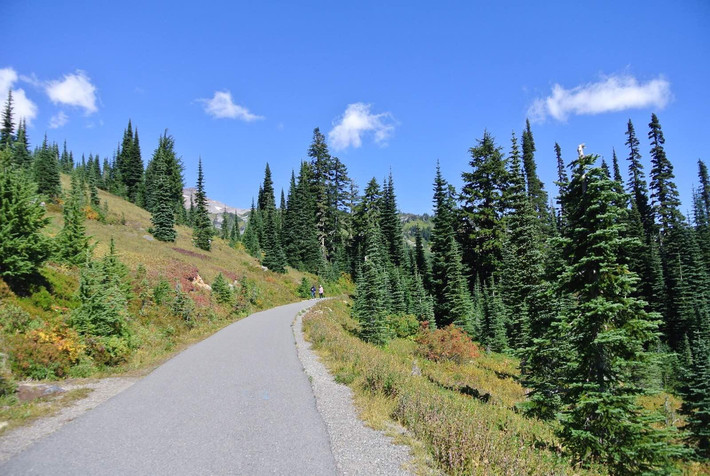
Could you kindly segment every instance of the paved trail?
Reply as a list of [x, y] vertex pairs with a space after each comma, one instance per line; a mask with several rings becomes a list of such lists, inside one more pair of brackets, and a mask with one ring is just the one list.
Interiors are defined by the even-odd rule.
[[0, 475], [47, 474], [136, 475], [271, 474], [307, 475], [336, 474], [336, 466], [325, 425], [317, 410], [311, 387], [298, 358], [290, 325], [297, 313], [313, 303], [306, 301], [255, 314], [228, 327], [183, 352], [122, 393], [77, 419], [0, 466]]

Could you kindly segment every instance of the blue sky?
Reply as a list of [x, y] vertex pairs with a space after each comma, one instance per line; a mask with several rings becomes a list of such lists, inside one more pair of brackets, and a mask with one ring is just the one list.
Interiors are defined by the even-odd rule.
[[111, 158], [129, 119], [138, 128], [144, 162], [149, 160], [164, 129], [168, 130], [184, 163], [186, 184], [194, 187], [199, 156], [203, 161], [208, 196], [234, 206], [248, 208], [269, 162], [277, 189], [287, 188], [291, 172], [305, 157], [315, 126], [327, 136], [332, 154], [341, 158], [362, 190], [371, 177], [381, 180], [392, 170], [400, 210], [417, 213], [430, 212], [436, 160], [440, 161], [444, 177], [457, 186], [470, 158], [468, 151], [487, 129], [507, 152], [513, 130], [519, 136], [529, 116], [537, 148], [538, 171], [552, 197], [556, 194], [554, 144], [559, 141], [566, 161], [575, 158], [577, 144], [584, 142], [588, 151], [610, 158], [614, 147], [626, 170], [625, 129], [629, 118], [635, 125], [647, 174], [650, 170], [647, 135], [651, 112], [658, 114], [686, 212], [690, 207], [690, 189], [697, 181], [697, 159], [707, 161], [710, 102], [710, 3], [705, 0], [657, 1], [532, 2], [528, 1], [248, 2], [162, 2], [32, 1], [4, 0], [0, 17], [0, 95], [10, 87], [15, 91], [16, 114], [28, 117], [31, 145], [40, 144], [45, 132], [51, 141], [66, 142], [76, 157], [91, 153]]

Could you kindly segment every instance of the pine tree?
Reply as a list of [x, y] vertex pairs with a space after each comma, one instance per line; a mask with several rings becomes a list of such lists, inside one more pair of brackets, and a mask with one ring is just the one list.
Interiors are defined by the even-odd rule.
[[166, 164], [163, 160], [158, 160], [155, 165], [155, 171], [156, 175], [153, 184], [152, 194], [153, 200], [151, 221], [153, 225], [151, 231], [152, 235], [159, 241], [174, 242], [177, 236], [175, 228], [175, 216], [174, 207], [172, 201], [169, 179], [165, 172]]
[[209, 217], [207, 200], [204, 183], [204, 178], [201, 159], [198, 159], [198, 176], [195, 197], [195, 222], [193, 226], [193, 242], [196, 247], [209, 252], [211, 248], [211, 241], [213, 234], [213, 227]]
[[384, 183], [382, 201], [381, 224], [381, 228], [386, 249], [389, 257], [389, 261], [396, 267], [404, 266], [406, 261], [405, 254], [402, 225], [397, 208], [393, 181], [391, 171], [389, 177]]
[[258, 238], [258, 228], [260, 228], [260, 217], [256, 210], [255, 202], [252, 200], [251, 208], [242, 241], [247, 251], [252, 257], [260, 257], [260, 250]]
[[476, 147], [472, 147], [469, 151], [471, 155], [471, 172], [462, 173], [463, 185], [461, 194], [464, 235], [462, 239], [467, 266], [472, 273], [471, 283], [478, 279], [485, 284], [492, 276], [502, 259], [502, 240], [504, 233], [503, 214], [505, 210], [505, 196], [508, 180], [508, 174], [505, 167], [505, 161], [500, 148], [496, 146], [493, 137], [486, 131]]
[[72, 174], [71, 181], [71, 190], [68, 198], [65, 200], [63, 213], [64, 219], [64, 225], [62, 229], [56, 237], [56, 250], [55, 255], [57, 260], [72, 265], [81, 265], [87, 260], [87, 253], [91, 251], [90, 241], [90, 237], [86, 235], [85, 216], [83, 209], [84, 205], [84, 198], [79, 182], [78, 171]]
[[632, 204], [637, 209], [645, 232], [647, 236], [654, 236], [655, 224], [652, 209], [649, 203], [648, 189], [645, 180], [639, 147], [640, 143], [635, 134], [634, 127], [630, 119], [627, 125], [627, 140], [625, 143], [629, 148], [629, 180], [627, 184], [628, 189], [631, 194]]
[[264, 181], [259, 200], [259, 211], [262, 215], [263, 219], [263, 240], [261, 247], [264, 253], [262, 261], [262, 265], [273, 271], [280, 273], [286, 273], [286, 260], [280, 240], [279, 219], [277, 210], [275, 206], [275, 201], [273, 183], [271, 177], [270, 167], [267, 162], [266, 167]]
[[683, 220], [679, 210], [680, 202], [674, 179], [673, 168], [665, 153], [664, 146], [665, 140], [657, 116], [653, 113], [648, 134], [651, 143], [651, 182], [650, 186], [652, 191], [651, 196], [654, 201], [653, 210], [658, 221], [662, 236], [666, 236], [675, 225]]
[[689, 373], [683, 393], [683, 404], [680, 411], [686, 416], [686, 428], [689, 432], [687, 436], [689, 442], [694, 449], [698, 457], [706, 460], [710, 459], [710, 322], [705, 315], [702, 325], [694, 332], [692, 350], [692, 363], [689, 367]]
[[167, 131], [159, 138], [159, 144], [152, 157], [145, 172], [145, 188], [144, 205], [147, 210], [153, 212], [157, 202], [155, 195], [156, 185], [159, 176], [157, 170], [161, 161], [164, 173], [167, 179], [169, 194], [169, 203], [175, 215], [175, 219], [176, 223], [184, 224], [187, 223], [187, 214], [183, 200], [183, 191], [184, 187], [183, 172], [183, 165], [181, 159], [176, 156], [174, 149], [174, 139], [168, 135]]
[[525, 192], [525, 185], [520, 165], [520, 159], [516, 136], [514, 134], [511, 141], [511, 151], [509, 161], [510, 186], [508, 192], [508, 196], [511, 212], [507, 219], [508, 235], [505, 248], [506, 252], [501, 264], [500, 285], [502, 300], [509, 313], [511, 343], [514, 348], [523, 348], [529, 344], [525, 329], [529, 328], [528, 318], [530, 313], [542, 312], [535, 303], [533, 296], [542, 282], [544, 271], [544, 261], [539, 218]]
[[431, 246], [432, 258], [432, 284], [434, 300], [434, 311], [437, 327], [444, 327], [455, 322], [462, 327], [467, 328], [472, 326], [474, 315], [470, 297], [464, 276], [460, 249], [455, 237], [454, 225], [455, 221], [455, 191], [442, 177], [438, 163], [434, 185], [434, 214]]
[[527, 192], [533, 207], [542, 223], [546, 226], [551, 226], [550, 213], [548, 209], [548, 198], [547, 194], [544, 190], [544, 185], [537, 175], [537, 168], [534, 155], [536, 150], [529, 120], [526, 118], [526, 126], [522, 136], [522, 154], [523, 166], [527, 183]]
[[555, 183], [559, 187], [560, 193], [557, 198], [556, 201], [559, 207], [559, 215], [557, 225], [558, 230], [562, 230], [564, 228], [566, 212], [563, 205], [561, 197], [565, 192], [569, 182], [563, 158], [562, 159], [561, 147], [556, 142], [554, 147], [557, 165], [558, 179]]
[[353, 306], [353, 315], [361, 322], [361, 336], [365, 341], [380, 345], [386, 344], [390, 338], [390, 331], [388, 327], [386, 318], [388, 305], [386, 273], [383, 266], [384, 254], [381, 248], [382, 239], [379, 228], [374, 220], [370, 220], [365, 235], [365, 239], [367, 246], [361, 273], [356, 286], [355, 299]]
[[17, 139], [13, 145], [13, 162], [19, 167], [26, 169], [30, 169], [32, 162], [32, 157], [29, 150], [29, 142], [26, 130], [26, 123], [23, 118], [18, 125]]
[[88, 260], [81, 271], [78, 295], [81, 305], [71, 313], [70, 323], [80, 334], [85, 335], [107, 337], [116, 337], [128, 340], [131, 334], [129, 326], [128, 297], [127, 292], [130, 288], [130, 284], [126, 279], [127, 270], [118, 258], [115, 252], [115, 245], [112, 238], [109, 253], [100, 260]]
[[45, 217], [45, 211], [36, 194], [36, 187], [24, 171], [16, 170], [9, 166], [0, 164], [0, 276], [7, 280], [15, 280], [22, 281], [33, 275], [50, 255], [50, 243], [42, 232], [43, 228], [49, 223], [49, 219]]
[[61, 194], [61, 187], [58, 157], [54, 152], [52, 148], [48, 145], [46, 135], [42, 147], [37, 153], [34, 162], [34, 174], [35, 180], [38, 186], [38, 193], [51, 199], [57, 199]]
[[568, 366], [560, 435], [574, 460], [583, 463], [604, 463], [613, 474], [634, 474], [671, 467], [671, 458], [678, 455], [678, 448], [671, 444], [667, 432], [652, 428], [653, 417], [637, 403], [638, 396], [644, 393], [634, 378], [634, 373], [648, 364], [650, 356], [645, 349], [655, 338], [659, 316], [646, 312], [644, 302], [630, 296], [636, 279], [618, 260], [618, 252], [629, 240], [622, 238], [624, 211], [614, 204], [618, 201], [613, 183], [600, 168], [592, 168], [596, 157], [587, 155], [573, 162], [574, 172], [565, 201], [569, 209], [569, 232], [565, 239], [565, 249], [568, 260], [568, 268], [563, 277], [564, 288], [575, 299], [568, 319], [574, 358]]
[[13, 105], [12, 90], [8, 90], [8, 95], [2, 115], [2, 126], [0, 129], [0, 148], [11, 148], [15, 139], [13, 133], [14, 129], [13, 120]]

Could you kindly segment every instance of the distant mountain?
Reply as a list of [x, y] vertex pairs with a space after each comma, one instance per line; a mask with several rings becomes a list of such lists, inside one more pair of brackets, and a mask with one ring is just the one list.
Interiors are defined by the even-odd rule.
[[[222, 214], [226, 211], [228, 214], [235, 215], [245, 222], [249, 214], [250, 210], [237, 208], [230, 206], [218, 201], [207, 198], [208, 206], [208, 213], [212, 216], [215, 226], [220, 227], [222, 220]], [[196, 187], [183, 188], [183, 198], [185, 209], [190, 209], [191, 199], [193, 199], [196, 192]]]

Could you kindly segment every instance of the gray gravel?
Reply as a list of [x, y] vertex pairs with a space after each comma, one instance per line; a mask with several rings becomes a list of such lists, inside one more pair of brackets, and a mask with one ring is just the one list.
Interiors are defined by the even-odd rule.
[[294, 323], [293, 331], [296, 341], [299, 357], [310, 380], [316, 399], [317, 408], [324, 420], [330, 436], [331, 448], [337, 464], [338, 474], [347, 475], [407, 475], [412, 474], [405, 468], [410, 466], [409, 447], [394, 444], [391, 438], [380, 432], [365, 426], [356, 413], [351, 389], [345, 385], [336, 383], [334, 379], [311, 349], [311, 344], [304, 339], [302, 331], [302, 314], [299, 313]]

